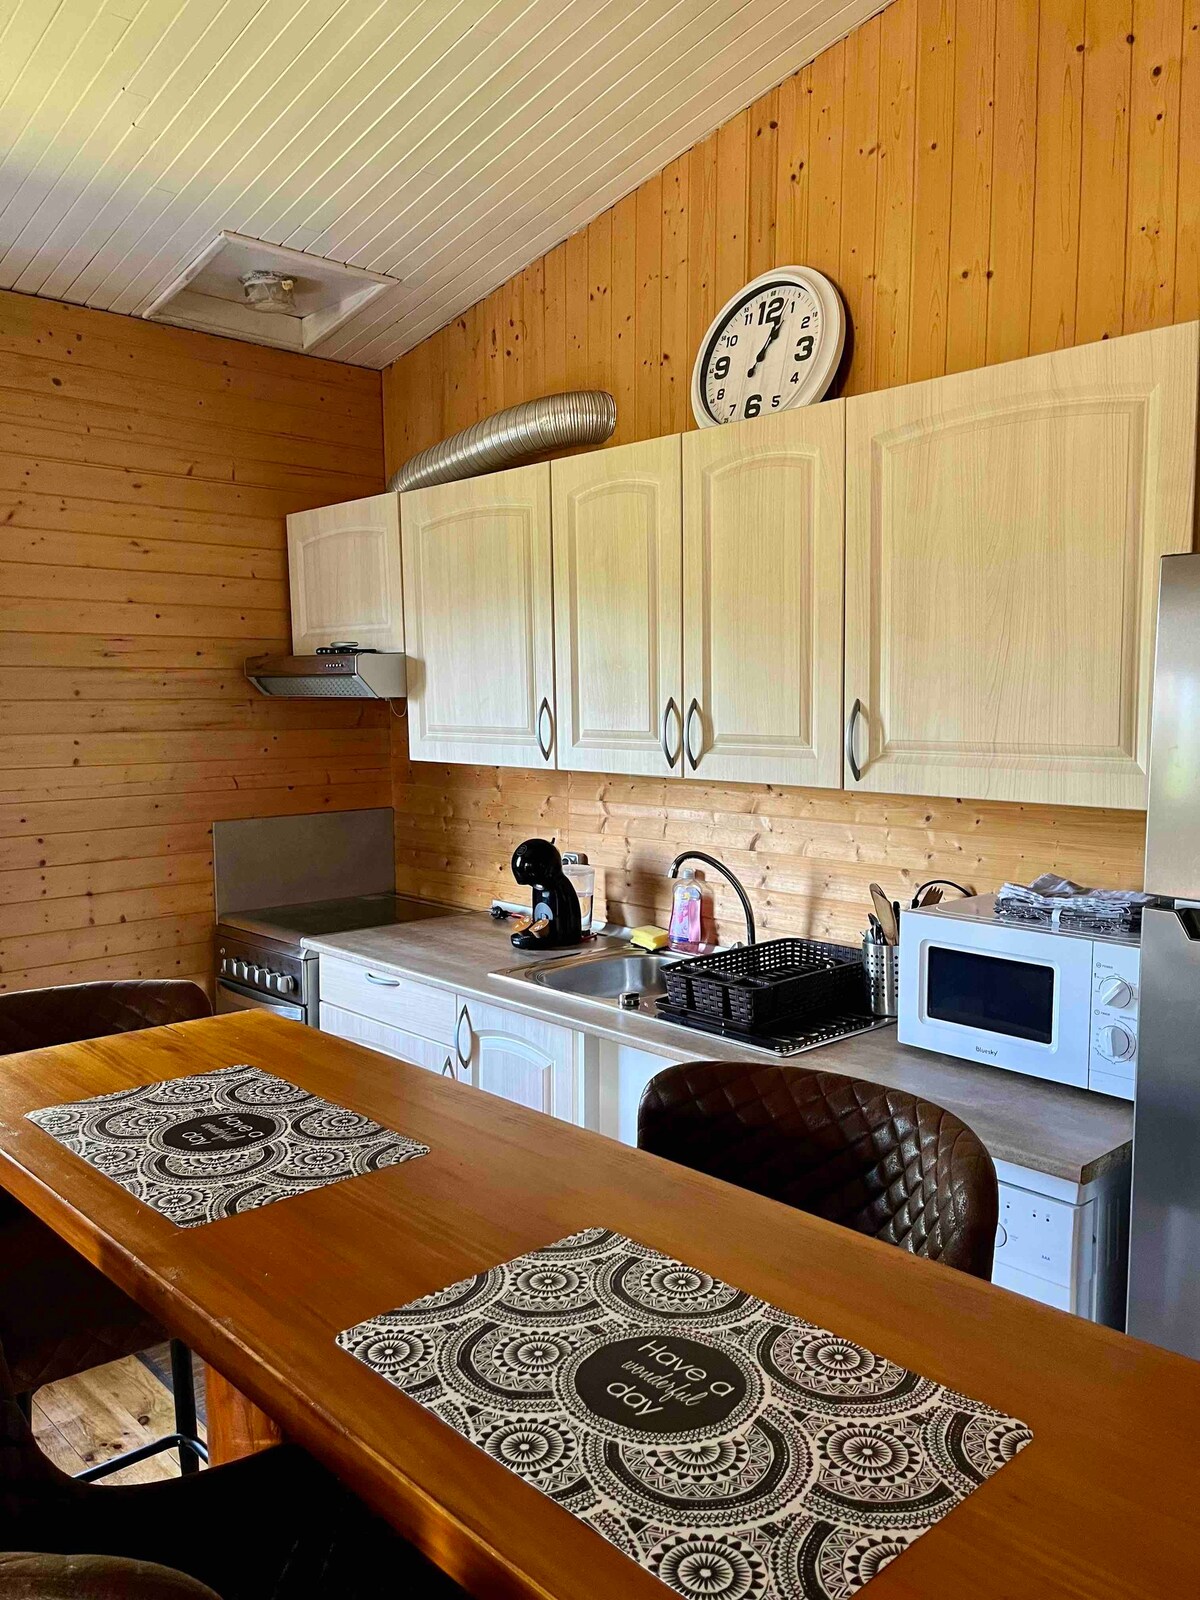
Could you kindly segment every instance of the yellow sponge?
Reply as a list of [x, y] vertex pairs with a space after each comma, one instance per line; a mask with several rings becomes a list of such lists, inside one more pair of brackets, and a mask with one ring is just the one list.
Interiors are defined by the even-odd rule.
[[651, 951], [662, 949], [669, 944], [669, 936], [667, 932], [653, 925], [643, 925], [631, 930], [629, 943]]

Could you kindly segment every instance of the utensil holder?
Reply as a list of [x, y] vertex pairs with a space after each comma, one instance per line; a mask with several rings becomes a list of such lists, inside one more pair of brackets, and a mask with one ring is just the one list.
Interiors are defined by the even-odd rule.
[[899, 965], [899, 946], [875, 943], [864, 938], [862, 947], [868, 999], [872, 1015], [893, 1017], [898, 1015]]

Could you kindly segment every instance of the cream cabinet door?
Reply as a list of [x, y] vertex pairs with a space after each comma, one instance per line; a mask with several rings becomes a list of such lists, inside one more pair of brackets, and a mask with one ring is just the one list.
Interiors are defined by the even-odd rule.
[[335, 642], [353, 641], [378, 650], [402, 651], [405, 645], [401, 585], [399, 497], [392, 493], [288, 515], [287, 532], [293, 653], [305, 654]]
[[1071, 349], [849, 400], [845, 713], [854, 724], [847, 742], [846, 786], [890, 792], [1123, 807], [1145, 805], [1150, 697], [1159, 556], [1192, 548], [1199, 326], [1193, 323]]
[[582, 1071], [583, 1036], [571, 1029], [468, 997], [460, 997], [455, 1047], [460, 1076], [474, 1086], [514, 1103], [574, 1122], [582, 1122], [583, 1098], [578, 1086]]
[[556, 676], [558, 711], [558, 767], [575, 770], [667, 776], [682, 760], [681, 519], [681, 458], [677, 435], [551, 462]]
[[835, 787], [841, 782], [841, 682], [844, 506], [844, 401], [830, 401], [789, 414], [703, 430], [683, 436], [684, 518], [684, 640], [685, 756], [688, 775], [704, 779]]
[[556, 764], [549, 464], [539, 464], [403, 494], [401, 510], [409, 696], [409, 749], [413, 759], [542, 768]]

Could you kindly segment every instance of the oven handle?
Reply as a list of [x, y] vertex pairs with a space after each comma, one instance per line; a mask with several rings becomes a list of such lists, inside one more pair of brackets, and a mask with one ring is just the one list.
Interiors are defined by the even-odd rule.
[[225, 978], [220, 978], [217, 983], [218, 1005], [219, 1012], [219, 998], [222, 991], [241, 1000], [250, 1002], [250, 1006], [234, 1006], [234, 1010], [255, 1009], [263, 1009], [290, 1020], [306, 1021], [306, 1014], [304, 1008], [295, 1004], [274, 1001], [250, 989], [245, 988]]

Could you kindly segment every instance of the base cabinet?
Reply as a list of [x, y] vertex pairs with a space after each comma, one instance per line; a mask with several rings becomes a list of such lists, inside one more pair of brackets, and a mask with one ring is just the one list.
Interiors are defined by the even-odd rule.
[[456, 1076], [453, 1051], [444, 1044], [405, 1031], [378, 1020], [363, 1016], [323, 1002], [320, 1007], [320, 1026], [321, 1030], [407, 1062], [452, 1077]]
[[470, 998], [461, 997], [454, 1041], [460, 1076], [478, 1088], [518, 1104], [574, 1122], [582, 1122], [583, 1036], [567, 1028]]

